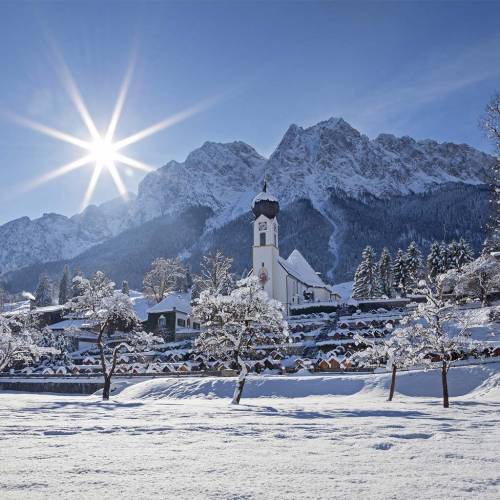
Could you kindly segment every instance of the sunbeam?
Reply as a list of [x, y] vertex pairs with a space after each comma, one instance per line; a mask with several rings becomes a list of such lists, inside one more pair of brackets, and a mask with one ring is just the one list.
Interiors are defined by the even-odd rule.
[[135, 66], [135, 54], [132, 54], [124, 76], [108, 126], [104, 134], [99, 133], [72, 75], [60, 51], [55, 48], [58, 62], [58, 71], [61, 76], [64, 87], [89, 132], [90, 140], [85, 140], [33, 120], [10, 113], [5, 113], [15, 122], [48, 136], [71, 144], [85, 150], [87, 154], [81, 158], [61, 166], [33, 180], [22, 187], [20, 191], [29, 191], [45, 183], [91, 163], [95, 164], [91, 177], [82, 201], [82, 210], [90, 203], [104, 168], [108, 170], [119, 194], [125, 199], [127, 195], [127, 190], [121, 176], [117, 165], [122, 164], [144, 172], [153, 172], [155, 168], [143, 162], [124, 155], [121, 150], [148, 137], [185, 120], [209, 108], [221, 99], [220, 95], [206, 99], [135, 133], [123, 139], [113, 142], [114, 138], [122, 113]]

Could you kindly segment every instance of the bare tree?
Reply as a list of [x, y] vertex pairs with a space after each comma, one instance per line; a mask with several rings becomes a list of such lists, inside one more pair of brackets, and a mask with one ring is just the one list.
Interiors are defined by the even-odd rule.
[[234, 286], [234, 280], [230, 270], [232, 265], [233, 259], [226, 256], [221, 251], [217, 251], [202, 258], [200, 275], [196, 276], [194, 280], [196, 291], [199, 294], [204, 291], [208, 290], [212, 295], [225, 295], [229, 293]]
[[37, 360], [41, 355], [55, 353], [54, 349], [50, 347], [44, 347], [40, 344], [41, 334], [30, 314], [19, 314], [8, 319], [0, 315], [0, 372], [11, 366], [13, 362], [28, 363]]
[[[433, 292], [430, 287], [426, 287], [424, 291], [426, 298], [426, 303], [420, 304], [415, 314], [414, 320], [424, 322], [419, 327], [422, 338], [422, 344], [425, 354], [423, 360], [429, 365], [436, 362], [441, 363], [441, 375], [443, 398], [443, 404], [444, 408], [449, 408], [448, 372], [453, 362], [483, 349], [482, 345], [471, 341], [467, 332], [467, 324], [463, 322], [459, 316], [459, 312], [456, 307], [449, 303], [445, 302], [441, 296]], [[455, 335], [449, 334], [453, 327]]]
[[153, 261], [151, 269], [145, 276], [143, 280], [144, 292], [150, 299], [158, 303], [162, 301], [167, 294], [180, 288], [186, 275], [186, 270], [179, 258], [171, 259], [158, 258]]
[[248, 372], [246, 360], [255, 355], [259, 345], [281, 345], [287, 338], [287, 326], [282, 315], [282, 305], [278, 302], [269, 298], [267, 293], [263, 291], [258, 278], [254, 276], [238, 281], [235, 289], [228, 295], [212, 295], [209, 290], [205, 290], [197, 300], [193, 309], [193, 315], [201, 320], [203, 330], [196, 343], [197, 350], [222, 360], [231, 362], [239, 371], [239, 375], [233, 398], [233, 404], [239, 404]]
[[119, 339], [112, 337], [116, 331], [124, 332], [122, 336], [132, 340], [141, 328], [140, 323], [134, 311], [130, 298], [126, 295], [114, 290], [115, 284], [108, 279], [103, 273], [98, 271], [91, 280], [80, 277], [73, 278], [79, 280], [78, 287], [81, 291], [80, 295], [72, 299], [71, 303], [72, 309], [75, 313], [91, 322], [97, 330], [97, 337], [96, 342], [100, 352], [101, 367], [104, 379], [103, 400], [108, 400], [110, 395], [111, 381], [115, 371], [118, 352]]
[[391, 370], [391, 381], [388, 401], [392, 401], [394, 396], [396, 381], [396, 375], [398, 370], [416, 365], [422, 362], [423, 357], [426, 353], [423, 349], [422, 334], [420, 330], [420, 325], [410, 325], [405, 327], [396, 329], [390, 337], [386, 339], [369, 340], [357, 334], [354, 338], [357, 345], [369, 345], [366, 349], [360, 350], [354, 353], [351, 359], [361, 366], [368, 366], [379, 365], [383, 363]]
[[487, 236], [484, 246], [485, 252], [500, 251], [500, 93], [497, 92], [491, 99], [486, 108], [485, 113], [481, 121], [481, 125], [487, 135], [492, 141], [494, 145], [497, 157], [491, 174], [491, 195], [490, 202], [492, 206], [490, 218], [486, 228]]

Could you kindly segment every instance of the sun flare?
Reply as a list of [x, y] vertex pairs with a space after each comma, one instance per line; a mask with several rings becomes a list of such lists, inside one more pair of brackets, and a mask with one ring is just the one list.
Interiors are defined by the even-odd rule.
[[56, 139], [69, 143], [84, 150], [85, 156], [50, 171], [38, 178], [32, 180], [23, 187], [22, 191], [31, 190], [49, 181], [90, 164], [95, 164], [81, 204], [82, 210], [90, 203], [103, 169], [107, 170], [111, 176], [118, 191], [123, 198], [127, 198], [127, 190], [124, 184], [117, 165], [123, 165], [145, 172], [155, 171], [154, 167], [125, 155], [121, 150], [158, 132], [174, 125], [206, 109], [219, 100], [218, 96], [207, 99], [179, 112], [118, 141], [114, 141], [114, 135], [122, 112], [133, 70], [133, 59], [130, 63], [120, 89], [108, 127], [104, 135], [100, 134], [88, 110], [73, 78], [61, 55], [59, 54], [60, 71], [65, 89], [75, 106], [90, 135], [91, 140], [85, 140], [27, 118], [12, 114], [8, 115], [18, 123]]

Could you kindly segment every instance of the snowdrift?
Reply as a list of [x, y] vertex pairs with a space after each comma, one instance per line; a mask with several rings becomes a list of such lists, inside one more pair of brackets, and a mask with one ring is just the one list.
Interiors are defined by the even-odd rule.
[[[244, 389], [243, 398], [298, 398], [310, 396], [354, 396], [360, 394], [387, 392], [390, 384], [390, 373], [381, 374], [349, 374], [294, 376], [249, 376]], [[135, 384], [126, 388], [116, 397], [120, 400], [141, 399], [155, 400], [167, 398], [174, 399], [199, 398], [230, 398], [234, 392], [235, 378], [197, 378], [169, 378], [155, 379]], [[500, 400], [500, 363], [470, 367], [456, 367], [449, 370], [449, 388], [451, 397], [465, 396], [494, 398]], [[439, 370], [401, 372], [397, 377], [396, 392], [406, 396], [421, 397], [441, 397], [441, 379]]]

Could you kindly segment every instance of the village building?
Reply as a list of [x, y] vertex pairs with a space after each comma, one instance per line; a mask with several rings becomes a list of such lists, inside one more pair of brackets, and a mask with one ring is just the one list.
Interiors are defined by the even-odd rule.
[[253, 266], [252, 273], [259, 278], [264, 290], [268, 293], [269, 297], [279, 301], [285, 306], [287, 313], [293, 305], [305, 303], [324, 302], [329, 302], [337, 297], [330, 286], [324, 283], [320, 276], [296, 248], [286, 259], [279, 255], [279, 237], [277, 216], [279, 212], [279, 201], [267, 190], [267, 184], [265, 180], [262, 192], [255, 197], [252, 203], [252, 210], [255, 217], [253, 225]]
[[146, 331], [152, 332], [168, 341], [174, 341], [191, 340], [197, 337], [200, 332], [200, 324], [192, 316], [191, 297], [191, 293], [172, 292], [165, 297], [162, 301], [147, 309], [147, 318], [143, 323]]

